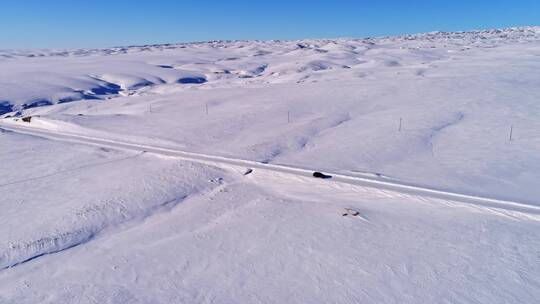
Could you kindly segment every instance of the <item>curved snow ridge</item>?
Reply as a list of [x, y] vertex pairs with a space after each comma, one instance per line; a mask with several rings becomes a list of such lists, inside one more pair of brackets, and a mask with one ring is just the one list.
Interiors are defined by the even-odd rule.
[[[249, 147], [247, 148], [253, 151], [258, 151], [257, 155], [261, 156], [255, 159], [262, 159], [262, 163], [269, 163], [284, 155], [293, 151], [297, 152], [307, 147], [309, 143], [316, 139], [318, 135], [331, 129], [339, 126], [345, 123], [351, 119], [350, 113], [338, 113], [324, 117], [319, 117], [305, 123], [297, 129], [293, 131], [288, 131], [288, 136], [285, 136], [290, 139], [285, 142], [276, 141], [276, 137], [271, 137], [258, 144]], [[278, 134], [277, 137], [283, 137], [283, 134]]]
[[[175, 161], [160, 161], [158, 157], [139, 152], [139, 159], [143, 173], [148, 174], [143, 178], [127, 178], [123, 181], [110, 187], [102, 187], [103, 193], [96, 193], [91, 196], [82, 195], [63, 200], [59, 203], [69, 207], [56, 210], [44, 215], [49, 221], [36, 223], [36, 227], [30, 230], [26, 229], [22, 232], [5, 235], [0, 240], [0, 270], [18, 265], [44, 255], [58, 252], [84, 244], [103, 234], [117, 231], [121, 227], [130, 227], [138, 224], [150, 217], [167, 212], [190, 197], [203, 195], [222, 185], [224, 173], [221, 169], [198, 164]], [[117, 186], [127, 191], [117, 191]]]
[[179, 197], [156, 204], [149, 202], [146, 204], [128, 204], [122, 199], [118, 199], [90, 204], [76, 211], [72, 214], [64, 217], [60, 222], [61, 228], [57, 228], [41, 237], [29, 240], [21, 240], [4, 244], [0, 244], [0, 270], [18, 265], [44, 255], [58, 252], [75, 247], [88, 242], [100, 234], [103, 230], [111, 228], [134, 221], [141, 221], [157, 213], [169, 210], [190, 196], [197, 195], [197, 189], [191, 193], [187, 193]]
[[57, 252], [71, 248], [87, 242], [88, 241], [93, 238], [96, 232], [95, 229], [87, 228], [72, 231], [60, 232], [34, 240], [9, 244], [2, 249], [0, 247], [0, 270], [18, 265], [34, 259], [43, 255]]
[[441, 134], [444, 130], [452, 127], [456, 125], [461, 122], [464, 118], [465, 117], [465, 113], [460, 111], [459, 112], [453, 113], [451, 117], [447, 120], [442, 122], [438, 125], [431, 128], [431, 130], [426, 136], [426, 140], [427, 144], [431, 151], [431, 153], [434, 153], [434, 143], [436, 139], [437, 136]]
[[52, 70], [48, 70], [47, 64], [26, 66], [20, 63], [9, 63], [4, 72], [0, 72], [0, 88], [5, 89], [0, 92], [0, 115], [7, 113], [45, 106], [83, 100], [104, 100], [116, 97], [135, 94], [159, 85], [201, 85], [208, 81], [206, 73], [203, 69], [196, 70], [166, 69], [141, 61], [132, 62], [119, 60], [111, 62], [95, 59], [96, 61], [91, 64], [83, 62], [77, 63], [83, 66], [76, 69], [72, 67], [72, 62], [65, 62]]
[[[254, 161], [231, 158], [184, 151], [173, 149], [114, 140], [91, 137], [79, 134], [56, 132], [35, 129], [15, 123], [0, 122], [1, 127], [12, 131], [34, 135], [56, 140], [109, 147], [129, 150], [142, 151], [181, 158], [186, 160], [204, 163], [216, 166], [223, 165], [267, 170], [300, 176], [311, 177], [315, 169], [309, 169], [290, 166], [264, 163]], [[436, 189], [394, 181], [389, 181], [378, 178], [362, 177], [330, 172], [325, 172], [333, 176], [330, 182], [338, 182], [367, 187], [386, 190], [417, 196], [433, 197], [445, 200], [461, 202], [489, 208], [493, 208], [528, 214], [528, 218], [540, 221], [540, 202], [522, 202], [483, 197], [474, 195], [458, 193]]]

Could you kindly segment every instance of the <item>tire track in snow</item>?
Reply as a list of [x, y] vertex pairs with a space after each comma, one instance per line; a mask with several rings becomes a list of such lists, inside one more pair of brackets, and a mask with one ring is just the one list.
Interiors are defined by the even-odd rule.
[[[315, 169], [300, 168], [291, 166], [271, 164], [199, 153], [190, 152], [169, 148], [126, 142], [122, 141], [88, 136], [81, 134], [54, 131], [26, 126], [22, 126], [18, 123], [0, 122], [1, 128], [14, 132], [42, 137], [54, 140], [107, 147], [119, 149], [153, 153], [166, 156], [177, 157], [185, 160], [214, 165], [226, 165], [235, 167], [259, 169], [290, 174], [298, 176], [311, 177]], [[521, 202], [483, 197], [446, 191], [374, 178], [353, 176], [331, 172], [327, 172], [334, 177], [328, 182], [344, 183], [382, 190], [387, 190], [414, 196], [428, 197], [477, 205], [488, 208], [493, 208], [528, 214], [531, 219], [540, 220], [540, 202]]]

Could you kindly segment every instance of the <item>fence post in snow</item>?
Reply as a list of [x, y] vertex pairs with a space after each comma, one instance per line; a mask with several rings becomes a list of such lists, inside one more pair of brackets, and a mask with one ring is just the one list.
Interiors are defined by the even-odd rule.
[[290, 111], [287, 111], [287, 123], [290, 123]]
[[208, 103], [205, 104], [205, 110], [207, 116], [208, 114]]
[[399, 132], [401, 132], [402, 126], [402, 118], [400, 118], [399, 125], [398, 133]]
[[513, 126], [512, 124], [510, 128], [509, 141], [512, 141], [513, 130]]

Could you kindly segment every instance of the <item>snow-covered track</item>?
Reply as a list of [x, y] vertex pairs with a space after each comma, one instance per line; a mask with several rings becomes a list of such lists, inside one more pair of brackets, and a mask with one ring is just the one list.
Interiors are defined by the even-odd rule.
[[[18, 133], [42, 137], [53, 140], [76, 143], [94, 145], [120, 149], [153, 153], [161, 155], [181, 158], [186, 160], [216, 165], [223, 165], [272, 171], [306, 177], [312, 177], [313, 172], [318, 169], [309, 169], [283, 165], [271, 164], [219, 156], [184, 151], [177, 149], [121, 141], [113, 139], [100, 138], [84, 135], [25, 126], [18, 124], [0, 122], [0, 129]], [[392, 181], [383, 180], [375, 178], [354, 176], [330, 172], [325, 172], [333, 176], [328, 182], [343, 183], [391, 191], [413, 196], [431, 197], [449, 201], [461, 202], [491, 208], [500, 209], [535, 215], [531, 218], [539, 218], [540, 212], [540, 204], [533, 202], [521, 202], [476, 196], [434, 189]]]

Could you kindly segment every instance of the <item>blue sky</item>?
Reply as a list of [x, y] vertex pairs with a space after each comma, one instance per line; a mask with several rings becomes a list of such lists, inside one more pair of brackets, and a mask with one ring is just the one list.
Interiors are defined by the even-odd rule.
[[96, 47], [156, 43], [167, 43], [221, 39], [277, 39], [363, 37], [442, 30], [447, 31], [483, 28], [495, 28], [526, 25], [540, 25], [540, 0], [427, 0], [317, 1], [291, 0], [287, 1], [201, 0], [182, 1], [162, 0], [129, 1], [79, 0], [0, 0], [0, 48], [39, 48]]

